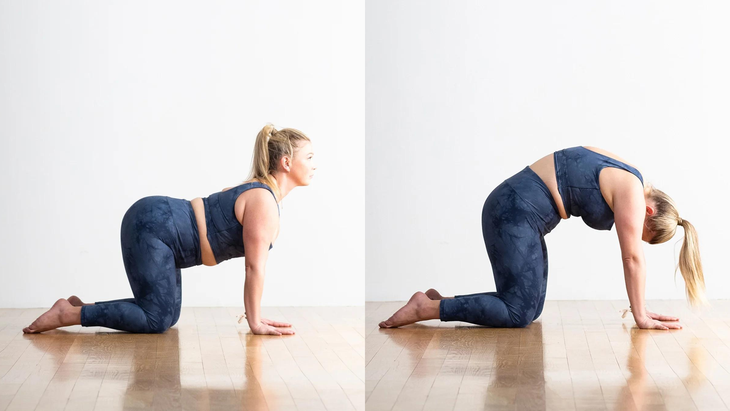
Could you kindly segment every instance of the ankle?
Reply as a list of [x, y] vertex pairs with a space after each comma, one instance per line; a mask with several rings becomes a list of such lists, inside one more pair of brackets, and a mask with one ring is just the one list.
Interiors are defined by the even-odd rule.
[[75, 325], [80, 324], [81, 309], [82, 307], [71, 306], [61, 312], [61, 319], [64, 325]]
[[417, 306], [418, 316], [423, 320], [437, 319], [439, 316], [440, 300], [432, 300], [423, 301], [423, 302]]

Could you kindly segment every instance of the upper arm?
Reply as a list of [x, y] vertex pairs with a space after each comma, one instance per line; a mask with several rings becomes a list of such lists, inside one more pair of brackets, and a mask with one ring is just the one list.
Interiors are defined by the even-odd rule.
[[622, 259], [643, 259], [643, 253], [642, 236], [646, 209], [646, 205], [643, 188], [639, 181], [631, 176], [634, 181], [630, 184], [621, 184], [620, 187], [613, 196], [614, 216], [615, 225], [621, 249]]
[[245, 253], [246, 267], [264, 268], [268, 255], [269, 247], [273, 240], [278, 227], [278, 215], [276, 201], [268, 190], [264, 189], [251, 189], [246, 192], [246, 201], [243, 218], [243, 241]]

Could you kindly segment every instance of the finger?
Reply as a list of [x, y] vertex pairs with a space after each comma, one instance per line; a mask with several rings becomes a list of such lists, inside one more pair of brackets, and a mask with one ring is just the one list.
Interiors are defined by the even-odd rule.
[[278, 330], [274, 328], [272, 328], [269, 330], [269, 334], [274, 335], [276, 335], [279, 336], [283, 334]]
[[658, 315], [656, 319], [660, 320], [661, 321], [679, 321], [679, 318], [675, 317], [660, 315]]
[[275, 327], [291, 327], [291, 324], [264, 319], [262, 319], [261, 322], [267, 325]]
[[286, 329], [282, 330], [276, 330], [280, 332], [280, 334], [287, 335], [294, 335], [295, 333], [295, 331], [291, 329]]

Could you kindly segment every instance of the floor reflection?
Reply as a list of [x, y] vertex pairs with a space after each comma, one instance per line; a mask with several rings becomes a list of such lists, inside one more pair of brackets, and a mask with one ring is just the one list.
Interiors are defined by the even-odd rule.
[[[726, 409], [721, 383], [730, 389], [730, 374], [711, 355], [701, 339], [686, 331], [682, 332], [643, 330], [623, 324], [613, 332], [595, 324], [564, 325], [551, 323], [546, 327], [539, 321], [524, 329], [503, 329], [475, 327], [444, 328], [436, 324], [419, 324], [395, 330], [376, 330], [376, 334], [389, 339], [380, 349], [395, 351], [387, 344], [394, 343], [403, 350], [388, 362], [385, 355], [375, 359], [370, 375], [381, 375], [367, 402], [375, 409], [387, 409], [391, 406], [404, 409], [438, 409], [437, 405], [461, 410], [478, 409], [542, 410], [551, 409], [674, 410], [714, 408]], [[401, 386], [389, 387], [389, 381], [396, 381], [394, 367], [402, 367], [405, 379]], [[390, 370], [376, 368], [390, 362]]]
[[[78, 401], [90, 405], [88, 400], [96, 400], [95, 409], [120, 409], [127, 410], [147, 408], [158, 410], [202, 409], [221, 410], [245, 409], [249, 410], [269, 410], [266, 399], [267, 393], [275, 408], [278, 395], [273, 389], [269, 394], [258, 382], [266, 379], [261, 366], [268, 356], [262, 352], [263, 338], [245, 335], [245, 356], [221, 361], [202, 362], [198, 337], [195, 333], [181, 339], [180, 329], [174, 327], [161, 334], [133, 334], [118, 332], [79, 333], [57, 330], [40, 335], [26, 336], [37, 350], [45, 351], [57, 365], [71, 369], [74, 364], [78, 372], [67, 372], [67, 378], [77, 380], [75, 390], [84, 388], [87, 399], [82, 398], [82, 393], [71, 394], [70, 402]], [[48, 350], [50, 344], [57, 348]]]

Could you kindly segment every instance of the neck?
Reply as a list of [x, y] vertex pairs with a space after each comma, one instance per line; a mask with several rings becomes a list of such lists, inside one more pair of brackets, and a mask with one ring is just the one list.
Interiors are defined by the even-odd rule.
[[645, 185], [644, 188], [644, 193], [645, 199], [647, 199], [648, 201], [649, 195], [651, 192], [651, 186], [647, 185]]
[[286, 196], [289, 192], [297, 186], [292, 180], [288, 178], [286, 174], [280, 172], [276, 172], [271, 174], [276, 181], [279, 191], [280, 198], [278, 199], [280, 203]]

